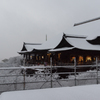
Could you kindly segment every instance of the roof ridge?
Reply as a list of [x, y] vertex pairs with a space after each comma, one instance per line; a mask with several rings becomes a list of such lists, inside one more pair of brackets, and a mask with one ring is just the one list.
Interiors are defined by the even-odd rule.
[[26, 43], [24, 42], [25, 45], [41, 45], [41, 43]]
[[84, 35], [80, 35], [70, 34], [65, 34], [63, 35], [66, 39], [66, 37], [79, 38], [86, 38], [88, 37]]
[[84, 24], [95, 21], [100, 20], [100, 17], [99, 17], [97, 18], [96, 18], [85, 21], [73, 24], [75, 25], [73, 26], [76, 26]]

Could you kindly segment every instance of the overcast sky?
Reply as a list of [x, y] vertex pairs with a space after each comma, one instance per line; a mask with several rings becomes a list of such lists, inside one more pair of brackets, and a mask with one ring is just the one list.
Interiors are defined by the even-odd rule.
[[67, 30], [72, 28], [73, 24], [79, 22], [94, 18], [99, 17], [100, 17], [100, 0], [0, 0], [0, 60], [6, 58], [7, 58], [20, 55], [16, 52], [21, 50], [23, 43], [23, 42], [40, 43], [44, 42], [47, 33], [48, 38], [50, 38], [53, 36], [64, 32], [65, 34], [67, 31]]

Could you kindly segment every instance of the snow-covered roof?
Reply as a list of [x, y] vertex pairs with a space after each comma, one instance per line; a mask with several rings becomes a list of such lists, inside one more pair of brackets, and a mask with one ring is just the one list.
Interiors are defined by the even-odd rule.
[[74, 38], [68, 37], [66, 38], [65, 38], [67, 42], [69, 42], [73, 47], [84, 50], [99, 50], [100, 52], [100, 45], [93, 45], [86, 41], [86, 38]]
[[45, 42], [41, 45], [34, 49], [41, 50], [47, 50], [55, 48], [60, 42], [62, 40], [63, 34], [59, 34], [53, 37], [47, 41]]
[[[32, 51], [35, 47], [36, 48], [42, 44], [38, 43], [25, 43], [24, 41], [23, 47], [21, 51], [30, 51], [28, 52]], [[26, 49], [27, 50], [25, 50], [25, 49]]]
[[29, 51], [30, 50], [26, 51], [18, 51], [19, 54], [27, 53], [31, 52], [31, 50]]
[[71, 50], [75, 47], [66, 47], [62, 48], [54, 49], [49, 50], [49, 52], [53, 52], [62, 51]]
[[[57, 36], [52, 38], [52, 39], [47, 41], [40, 45], [25, 44], [24, 45], [26, 49], [26, 51], [23, 51], [17, 52], [21, 54], [22, 53], [26, 53], [31, 52], [35, 50], [41, 50], [39, 51], [44, 50], [48, 50], [50, 52], [55, 52], [62, 51], [71, 50], [75, 48], [85, 50], [91, 50], [100, 51], [100, 45], [94, 45], [88, 42], [87, 40], [87, 36], [79, 35], [74, 35], [70, 34], [72, 35], [68, 34], [61, 34]], [[63, 39], [65, 39], [64, 43], [66, 41], [67, 44], [71, 45], [71, 47], [67, 47], [67, 45], [63, 47], [59, 48], [57, 48], [58, 44], [59, 46], [60, 44]]]
[[[55, 48], [60, 42], [62, 40], [63, 34], [60, 34], [56, 36], [51, 38], [50, 40], [44, 42], [43, 44], [39, 45], [34, 45], [30, 44], [32, 45], [28, 44], [24, 44], [24, 45], [26, 49], [26, 50], [30, 52], [34, 50], [49, 50]], [[27, 51], [25, 51], [21, 51], [23, 53]]]
[[25, 45], [25, 49], [26, 47], [27, 51], [31, 51], [36, 48], [39, 48], [37, 47], [41, 45]]

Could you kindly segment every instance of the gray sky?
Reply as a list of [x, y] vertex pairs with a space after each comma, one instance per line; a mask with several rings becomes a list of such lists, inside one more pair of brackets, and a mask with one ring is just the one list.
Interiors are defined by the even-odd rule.
[[0, 0], [0, 60], [6, 58], [12, 57], [14, 56], [18, 56], [17, 51], [20, 51], [22, 47], [23, 43], [23, 42], [40, 43], [44, 42], [46, 34], [48, 35], [48, 38], [50, 38], [55, 35], [58, 34], [65, 32], [66, 33], [68, 29], [72, 28], [73, 24], [79, 22], [94, 18], [99, 17], [100, 17], [100, 0]]

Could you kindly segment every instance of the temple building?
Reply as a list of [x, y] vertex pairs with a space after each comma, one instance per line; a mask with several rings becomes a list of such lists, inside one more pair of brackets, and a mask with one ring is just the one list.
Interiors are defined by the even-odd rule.
[[[18, 52], [19, 54], [23, 55], [24, 59], [25, 59], [25, 63], [37, 65], [35, 64], [50, 64], [50, 57], [52, 57], [53, 61], [53, 65], [66, 65], [70, 63], [73, 63], [74, 58], [76, 57], [77, 63], [78, 64], [90, 64], [94, 62], [95, 62], [97, 56], [99, 60], [100, 58], [100, 36], [97, 36], [91, 39], [88, 38], [88, 36], [78, 35], [74, 35], [79, 33], [84, 34], [89, 33], [94, 34], [98, 32], [99, 34], [100, 30], [98, 26], [98, 22], [100, 26], [100, 20], [96, 19], [96, 20], [89, 21], [89, 23], [85, 22], [77, 24], [75, 24], [72, 30], [67, 34], [64, 33], [52, 38], [51, 40], [47, 41], [46, 42], [42, 44], [24, 43], [23, 44], [22, 50]], [[81, 24], [83, 25], [80, 25]]]

